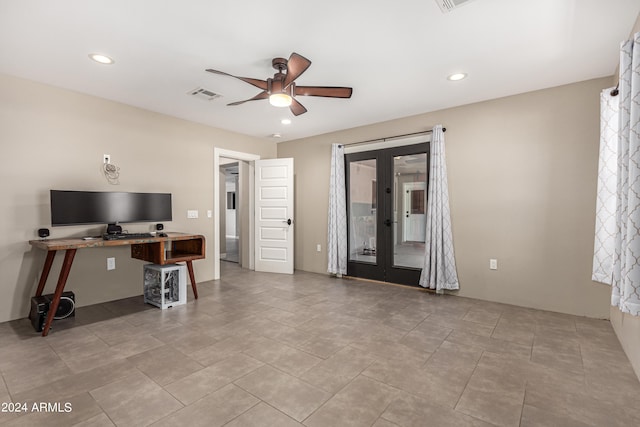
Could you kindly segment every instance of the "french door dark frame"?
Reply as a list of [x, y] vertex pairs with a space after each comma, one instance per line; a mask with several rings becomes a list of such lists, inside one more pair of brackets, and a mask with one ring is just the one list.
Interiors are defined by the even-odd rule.
[[376, 178], [377, 182], [376, 201], [376, 262], [371, 262], [351, 260], [351, 238], [348, 239], [348, 251], [347, 275], [354, 277], [358, 277], [407, 285], [418, 286], [421, 269], [394, 265], [394, 245], [393, 238], [394, 210], [394, 157], [426, 153], [426, 182], [428, 182], [429, 162], [429, 142], [350, 154], [345, 155], [345, 168], [347, 207], [347, 226], [348, 236], [351, 236], [351, 211], [352, 207], [350, 197], [350, 163], [355, 161], [370, 160], [376, 159]]

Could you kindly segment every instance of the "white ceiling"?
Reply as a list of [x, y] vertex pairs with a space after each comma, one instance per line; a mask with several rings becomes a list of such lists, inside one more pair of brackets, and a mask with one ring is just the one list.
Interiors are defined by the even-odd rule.
[[[593, 78], [612, 75], [616, 69], [620, 42], [627, 38], [640, 11], [639, 0], [474, 0], [444, 15], [434, 0], [305, 0], [191, 0], [187, 1], [163, 0], [0, 0], [0, 72], [57, 86], [224, 129], [266, 139], [273, 133], [281, 133], [284, 141]], [[352, 99], [297, 97], [309, 111], [295, 118], [287, 109], [272, 107], [264, 99], [228, 108], [227, 103], [254, 97], [261, 90], [236, 79], [204, 72], [209, 67], [236, 75], [261, 79], [272, 77], [271, 58], [288, 56], [295, 51], [314, 63], [295, 83], [302, 85], [353, 86]], [[200, 86], [224, 95], [212, 102], [187, 96], [187, 92]], [[87, 58], [92, 51], [113, 56], [115, 65], [100, 65]], [[450, 82], [445, 77], [460, 70], [470, 75], [460, 82]], [[290, 126], [281, 125], [281, 118], [292, 118]]]

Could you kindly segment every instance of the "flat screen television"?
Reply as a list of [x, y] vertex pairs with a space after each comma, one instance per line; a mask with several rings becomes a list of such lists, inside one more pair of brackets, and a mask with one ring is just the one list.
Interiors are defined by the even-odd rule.
[[50, 190], [51, 212], [51, 226], [59, 226], [93, 224], [107, 224], [168, 221], [172, 221], [172, 206], [170, 193], [105, 192], [83, 191]]

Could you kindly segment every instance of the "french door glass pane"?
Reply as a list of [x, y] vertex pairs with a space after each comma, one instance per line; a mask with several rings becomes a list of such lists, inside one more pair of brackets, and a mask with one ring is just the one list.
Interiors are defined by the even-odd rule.
[[349, 234], [349, 260], [354, 261], [376, 263], [377, 186], [377, 167], [375, 158], [366, 160], [354, 161], [349, 163], [349, 198], [350, 204], [349, 209], [350, 215]]
[[422, 268], [424, 259], [426, 228], [427, 160], [426, 153], [417, 154], [394, 157], [393, 166], [394, 187], [393, 226], [393, 265], [403, 267]]

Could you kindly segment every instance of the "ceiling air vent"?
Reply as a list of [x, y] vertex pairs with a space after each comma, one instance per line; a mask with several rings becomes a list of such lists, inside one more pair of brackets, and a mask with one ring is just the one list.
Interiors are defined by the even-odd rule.
[[444, 14], [445, 13], [449, 12], [452, 10], [463, 5], [472, 1], [474, 0], [436, 0], [436, 2]]
[[207, 89], [201, 88], [200, 87], [195, 89], [188, 92], [188, 94], [200, 99], [208, 101], [210, 101], [221, 97], [222, 95], [213, 92]]

